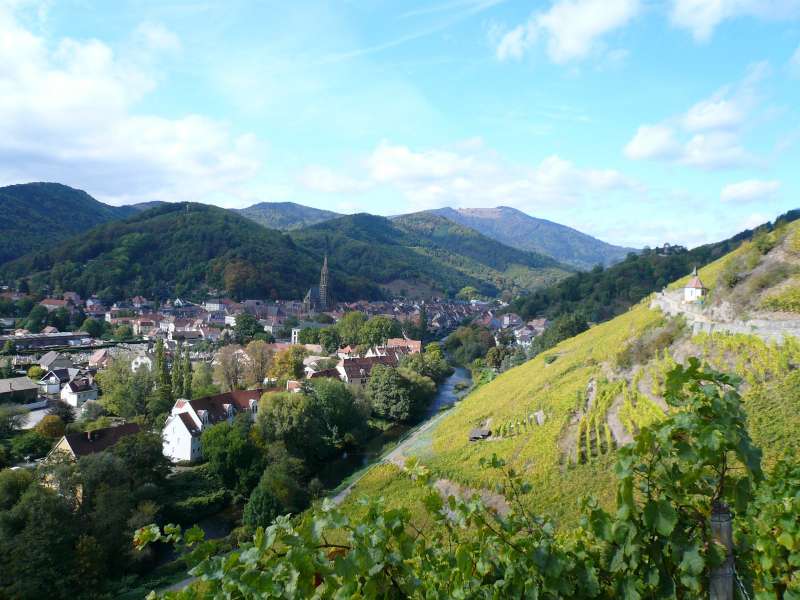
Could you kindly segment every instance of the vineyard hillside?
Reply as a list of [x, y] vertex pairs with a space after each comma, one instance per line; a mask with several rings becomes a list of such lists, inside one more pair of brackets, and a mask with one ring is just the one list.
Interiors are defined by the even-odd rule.
[[[689, 280], [688, 276], [636, 305], [626, 313], [566, 341], [474, 390], [407, 452], [431, 470], [442, 488], [482, 492], [485, 497], [501, 495], [503, 482], [496, 473], [482, 468], [479, 460], [496, 454], [521, 474], [533, 489], [524, 497], [534, 511], [552, 516], [566, 526], [576, 521], [581, 497], [594, 493], [607, 508], [614, 504], [612, 467], [617, 447], [628, 443], [641, 427], [663, 417], [668, 406], [663, 399], [666, 372], [695, 355], [717, 368], [742, 377], [742, 391], [754, 442], [763, 448], [767, 466], [783, 453], [795, 454], [800, 448], [800, 341], [792, 334], [800, 329], [800, 225], [791, 224], [758, 236], [697, 273], [707, 289], [703, 301], [695, 304], [682, 304], [682, 288]], [[372, 469], [355, 487], [347, 501], [352, 510], [358, 510], [354, 500], [363, 495], [384, 496], [388, 504], [413, 505], [421, 496], [414, 486], [398, 474], [402, 459]], [[469, 431], [484, 426], [493, 432], [487, 441], [469, 442]], [[678, 297], [678, 310], [668, 314], [660, 308], [658, 297]]]

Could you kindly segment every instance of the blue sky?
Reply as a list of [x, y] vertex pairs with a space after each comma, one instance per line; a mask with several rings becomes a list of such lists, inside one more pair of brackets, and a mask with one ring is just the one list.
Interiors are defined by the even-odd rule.
[[114, 204], [153, 200], [196, 200], [235, 208], [261, 201], [292, 201], [343, 212], [399, 213], [441, 206], [472, 207], [507, 205], [578, 228], [610, 242], [634, 246], [714, 241], [800, 205], [800, 0], [562, 0], [535, 2], [484, 0], [285, 2], [0, 0], [0, 185], [37, 180], [61, 181]]

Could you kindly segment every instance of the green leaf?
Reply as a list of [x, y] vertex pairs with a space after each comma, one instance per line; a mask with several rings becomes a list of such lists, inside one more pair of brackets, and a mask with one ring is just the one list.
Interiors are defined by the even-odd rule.
[[705, 563], [704, 558], [699, 554], [699, 549], [695, 546], [684, 553], [683, 558], [680, 564], [680, 569], [685, 572], [695, 575], [702, 573]]

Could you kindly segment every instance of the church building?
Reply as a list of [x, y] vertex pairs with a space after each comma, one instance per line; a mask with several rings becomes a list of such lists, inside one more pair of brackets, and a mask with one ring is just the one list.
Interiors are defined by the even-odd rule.
[[320, 281], [319, 286], [314, 286], [309, 289], [304, 299], [304, 312], [309, 313], [314, 313], [323, 312], [329, 310], [332, 305], [329, 288], [329, 273], [327, 255], [325, 255], [320, 277]]

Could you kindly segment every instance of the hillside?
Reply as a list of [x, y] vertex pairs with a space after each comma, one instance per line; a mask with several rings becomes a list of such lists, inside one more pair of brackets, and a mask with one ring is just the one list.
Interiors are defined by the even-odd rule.
[[334, 219], [342, 215], [330, 211], [318, 209], [290, 202], [263, 202], [241, 209], [235, 209], [238, 213], [265, 227], [285, 231], [293, 230]]
[[552, 259], [506, 247], [471, 230], [434, 216], [416, 216], [395, 220], [364, 214], [343, 217], [290, 233], [297, 244], [319, 254], [328, 253], [333, 264], [360, 280], [377, 283], [390, 292], [413, 296], [454, 295], [465, 286], [473, 286], [483, 294], [494, 296], [505, 290], [513, 293], [552, 283], [565, 276], [567, 271]]
[[511, 309], [525, 318], [544, 316], [552, 319], [564, 314], [580, 312], [590, 321], [600, 322], [621, 314], [650, 293], [660, 290], [695, 267], [704, 266], [737, 248], [743, 242], [751, 239], [759, 233], [766, 234], [782, 224], [789, 223], [800, 217], [800, 211], [791, 211], [779, 217], [772, 223], [766, 223], [759, 228], [745, 230], [725, 240], [670, 254], [664, 255], [655, 250], [648, 250], [630, 255], [623, 261], [605, 269], [596, 269], [586, 272], [579, 272], [551, 287], [522, 296], [512, 303]]
[[[533, 488], [524, 500], [535, 512], [555, 516], [563, 525], [576, 522], [579, 498], [592, 492], [607, 508], [614, 505], [612, 468], [617, 446], [628, 443], [641, 426], [662, 418], [667, 406], [663, 399], [666, 372], [691, 356], [699, 356], [717, 369], [732, 372], [743, 378], [742, 391], [750, 431], [756, 445], [764, 449], [764, 462], [770, 466], [781, 454], [795, 455], [800, 448], [796, 433], [800, 424], [800, 340], [788, 334], [800, 335], [800, 231], [800, 223], [780, 227], [761, 242], [749, 242], [700, 270], [700, 276], [710, 291], [703, 307], [681, 308], [685, 315], [671, 316], [661, 311], [663, 296], [649, 298], [623, 314], [562, 343], [525, 364], [505, 372], [467, 396], [406, 454], [420, 459], [446, 489], [491, 489], [500, 481], [478, 463], [496, 453], [518, 471]], [[362, 495], [385, 496], [390, 506], [417, 506], [422, 493], [405, 478], [398, 477], [397, 467], [388, 463], [370, 471], [351, 494], [347, 509], [357, 513], [360, 509], [350, 501]], [[493, 430], [493, 438], [473, 444], [467, 440], [470, 429], [483, 425]], [[684, 279], [673, 284], [667, 296], [681, 295]]]
[[[235, 297], [302, 298], [307, 288], [318, 280], [322, 257], [297, 247], [286, 234], [264, 228], [235, 213], [209, 205], [181, 203], [161, 206], [138, 214], [126, 220], [108, 223], [56, 246], [27, 255], [0, 268], [0, 279], [10, 280], [29, 276], [32, 289], [40, 289], [46, 285], [53, 289], [74, 290], [83, 295], [98, 291], [112, 297], [140, 295], [159, 298], [200, 292], [208, 288], [226, 290]], [[358, 282], [357, 288], [336, 265], [331, 264], [334, 292], [338, 298], [375, 297], [378, 293], [377, 288]]]
[[535, 252], [551, 257], [560, 262], [581, 269], [590, 269], [598, 264], [606, 266], [624, 259], [627, 254], [637, 250], [609, 244], [566, 226], [543, 219], [533, 217], [510, 207], [454, 209], [448, 207], [430, 211], [460, 224], [474, 229], [486, 236], [509, 246], [523, 250]]
[[96, 225], [127, 217], [135, 212], [129, 207], [114, 207], [98, 201], [85, 192], [57, 183], [29, 183], [0, 187], [0, 264], [10, 261], [29, 252], [46, 249]]

